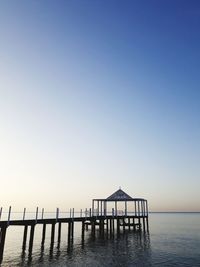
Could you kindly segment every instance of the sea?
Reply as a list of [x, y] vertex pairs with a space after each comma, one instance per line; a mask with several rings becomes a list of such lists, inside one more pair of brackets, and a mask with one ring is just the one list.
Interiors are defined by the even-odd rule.
[[53, 249], [50, 249], [50, 237], [51, 229], [49, 225], [47, 228], [47, 233], [44, 247], [41, 247], [41, 238], [42, 226], [36, 225], [32, 256], [28, 255], [28, 251], [22, 252], [23, 227], [17, 226], [12, 226], [8, 227], [3, 261], [1, 267], [29, 266], [52, 267], [62, 267], [66, 266], [73, 267], [116, 267], [120, 266], [124, 267], [135, 266], [141, 267], [158, 266], [165, 267], [169, 266], [173, 267], [177, 266], [182, 267], [196, 267], [200, 266], [200, 213], [149, 213], [149, 233], [145, 233], [131, 230], [122, 231], [118, 236], [117, 234], [101, 237], [97, 230], [95, 238], [91, 235], [91, 230], [86, 231], [84, 242], [81, 238], [81, 231], [79, 223], [75, 223], [75, 230], [73, 242], [68, 245], [67, 236], [67, 224], [62, 225], [61, 241], [59, 246], [55, 241]]

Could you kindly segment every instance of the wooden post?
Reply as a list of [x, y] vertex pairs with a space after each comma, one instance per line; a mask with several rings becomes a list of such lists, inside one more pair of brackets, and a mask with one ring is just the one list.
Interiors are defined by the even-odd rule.
[[56, 223], [58, 221], [59, 215], [59, 208], [56, 208]]
[[149, 232], [149, 228], [148, 215], [148, 204], [146, 199], [146, 220], [147, 228], [147, 232]]
[[82, 219], [82, 208], [80, 211], [80, 216]]
[[99, 199], [97, 202], [97, 216], [99, 216]]
[[44, 215], [44, 208], [42, 208], [41, 220], [42, 219], [43, 221]]
[[102, 235], [104, 235], [104, 220], [101, 220], [101, 227]]
[[140, 206], [140, 199], [138, 202], [138, 220], [139, 226], [139, 230], [141, 230], [141, 219]]
[[69, 222], [68, 225], [68, 243], [70, 243], [71, 235], [71, 222]]
[[119, 219], [117, 219], [117, 234], [121, 233], [120, 232], [120, 226]]
[[74, 235], [74, 221], [72, 221], [71, 224], [71, 238], [73, 241]]
[[136, 205], [136, 201], [134, 201], [135, 212], [135, 216], [137, 216], [137, 210]]
[[82, 224], [82, 241], [84, 241], [84, 237], [85, 229], [85, 224], [83, 219]]
[[146, 199], [146, 214], [148, 217], [148, 204]]
[[135, 217], [133, 217], [133, 230], [135, 231], [136, 230], [135, 221]]
[[100, 230], [100, 234], [103, 235], [104, 235], [104, 219], [100, 219], [99, 224]]
[[23, 216], [23, 220], [25, 220], [26, 207], [25, 209], [24, 207]]
[[58, 227], [58, 243], [60, 243], [61, 237], [61, 228], [62, 224], [63, 223], [59, 222]]
[[111, 236], [113, 231], [112, 228], [112, 219], [110, 219], [110, 234]]
[[2, 210], [3, 208], [1, 206], [0, 211], [0, 219], [1, 221]]
[[95, 237], [95, 219], [91, 221], [92, 232], [92, 236]]
[[0, 240], [0, 265], [3, 259], [3, 255], [5, 243], [5, 239], [6, 235], [7, 226], [4, 226], [2, 227], [0, 233], [1, 231]]
[[103, 214], [106, 219], [106, 201], [103, 201], [104, 206], [103, 204], [104, 208], [103, 206], [104, 210]]
[[34, 236], [35, 224], [31, 225], [30, 237], [29, 244], [29, 254], [31, 255], [32, 254], [33, 242]]
[[36, 209], [36, 216], [35, 221], [37, 224], [38, 214], [38, 206]]
[[138, 216], [140, 216], [140, 201], [139, 200], [137, 201], [138, 205]]
[[106, 232], [108, 238], [109, 226], [109, 222], [107, 218], [106, 221]]
[[94, 200], [92, 200], [92, 216], [94, 216]]
[[125, 218], [123, 218], [123, 231], [125, 234]]
[[50, 247], [53, 248], [55, 235], [55, 223], [52, 223], [51, 232], [51, 242]]
[[142, 209], [143, 223], [143, 230], [146, 231], [145, 222], [145, 203], [146, 202], [142, 201]]
[[113, 233], [114, 235], [115, 229], [115, 219], [112, 219], [112, 223]]
[[22, 250], [25, 251], [26, 247], [27, 236], [28, 226], [29, 225], [25, 225], [24, 228], [23, 242], [22, 246]]
[[8, 216], [7, 225], [9, 225], [11, 214], [11, 205], [9, 208]]
[[44, 222], [43, 226], [42, 235], [42, 241], [41, 244], [43, 248], [45, 240], [46, 232], [46, 225]]
[[148, 233], [149, 231], [149, 226], [148, 219], [148, 215], [146, 218], [147, 230]]

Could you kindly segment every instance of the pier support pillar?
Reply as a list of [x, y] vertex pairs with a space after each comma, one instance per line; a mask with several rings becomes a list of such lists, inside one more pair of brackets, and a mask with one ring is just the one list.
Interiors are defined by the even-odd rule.
[[1, 228], [0, 231], [0, 265], [3, 259], [3, 255], [5, 243], [6, 232], [7, 228], [6, 226], [5, 226]]
[[69, 222], [68, 225], [68, 245], [70, 243], [71, 237], [71, 222]]
[[146, 230], [145, 221], [145, 217], [143, 217], [143, 229], [144, 233]]
[[134, 217], [133, 219], [133, 230], [135, 231], [136, 230], [135, 219]]
[[94, 238], [95, 236], [95, 228], [96, 224], [95, 220], [93, 221], [91, 221], [92, 235]]
[[123, 231], [125, 234], [125, 226], [126, 222], [124, 217], [123, 222]]
[[112, 235], [112, 231], [113, 233], [112, 228], [112, 219], [109, 220], [110, 226], [109, 224], [110, 228], [110, 235]]
[[85, 223], [86, 222], [82, 221], [82, 241], [84, 241], [85, 229]]
[[51, 249], [53, 249], [55, 234], [55, 223], [53, 223], [51, 227], [51, 241], [50, 245]]
[[59, 222], [58, 227], [58, 238], [57, 243], [58, 241], [58, 246], [59, 248], [61, 237], [61, 222]]
[[72, 221], [71, 224], [71, 239], [73, 242], [74, 234], [74, 221]]
[[42, 237], [42, 241], [41, 244], [43, 248], [45, 240], [46, 232], [46, 224], [43, 224]]
[[29, 252], [30, 256], [32, 253], [33, 245], [34, 233], [35, 229], [35, 225], [31, 225], [30, 235], [29, 246]]
[[108, 238], [109, 226], [109, 221], [110, 220], [106, 219], [106, 232]]
[[147, 230], [147, 232], [149, 232], [149, 228], [148, 217], [146, 217]]
[[139, 222], [139, 231], [141, 231], [141, 220], [140, 216], [138, 220]]
[[117, 234], [121, 233], [120, 232], [120, 222], [118, 218], [117, 220]]
[[22, 250], [25, 251], [26, 247], [27, 235], [28, 229], [28, 225], [25, 225], [24, 228], [23, 242], [22, 246]]
[[101, 219], [99, 222], [100, 231], [100, 235], [102, 235], [103, 237], [104, 233], [104, 219]]

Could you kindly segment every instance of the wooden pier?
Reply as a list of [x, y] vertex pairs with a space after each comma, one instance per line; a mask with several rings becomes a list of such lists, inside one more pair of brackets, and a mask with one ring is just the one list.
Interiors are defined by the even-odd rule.
[[[57, 243], [59, 247], [61, 236], [61, 229], [63, 224], [67, 224], [68, 232], [67, 240], [68, 244], [73, 240], [74, 234], [74, 228], [75, 222], [81, 223], [82, 226], [81, 235], [82, 240], [84, 241], [85, 232], [89, 229], [91, 230], [91, 234], [95, 237], [96, 229], [101, 236], [111, 236], [115, 233], [119, 234], [127, 229], [135, 231], [149, 231], [148, 218], [148, 209], [147, 200], [140, 198], [132, 198], [120, 189], [106, 199], [93, 199], [92, 204], [92, 208], [84, 210], [84, 213], [81, 209], [79, 216], [74, 216], [74, 209], [70, 210], [69, 217], [61, 218], [59, 216], [59, 209], [56, 210], [55, 218], [49, 219], [44, 218], [44, 208], [42, 211], [42, 215], [40, 219], [38, 217], [38, 207], [36, 210], [35, 219], [25, 219], [26, 209], [24, 209], [23, 218], [22, 220], [10, 220], [11, 212], [11, 206], [9, 209], [7, 220], [0, 221], [0, 263], [2, 262], [5, 243], [8, 227], [19, 226], [24, 228], [23, 234], [22, 249], [24, 253], [27, 248], [29, 256], [31, 256], [33, 248], [35, 227], [38, 225], [42, 225], [41, 245], [43, 247], [45, 243], [46, 231], [46, 226], [51, 224], [51, 235], [50, 248], [52, 251], [55, 241], [55, 232], [57, 229]], [[117, 206], [119, 202], [123, 202], [125, 205], [125, 210], [118, 210]], [[107, 204], [112, 202], [114, 202], [114, 207], [110, 211]], [[27, 245], [27, 234], [29, 230], [30, 232], [28, 246]], [[132, 209], [128, 208], [128, 204], [132, 203]], [[2, 208], [0, 210], [0, 217], [1, 219]]]

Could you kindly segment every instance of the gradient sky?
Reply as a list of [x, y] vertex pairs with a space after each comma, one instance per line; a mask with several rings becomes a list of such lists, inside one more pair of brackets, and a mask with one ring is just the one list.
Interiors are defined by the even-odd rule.
[[16, 211], [26, 207], [32, 209], [37, 206], [53, 210], [57, 206], [63, 209], [90, 207], [92, 197], [107, 197], [120, 187], [133, 197], [143, 197], [148, 199], [151, 211], [200, 211], [200, 25], [200, 2], [196, 0], [142, 1], [91, 0], [63, 1], [5, 1], [0, 1], [0, 182], [0, 205], [6, 208], [11, 204]]

